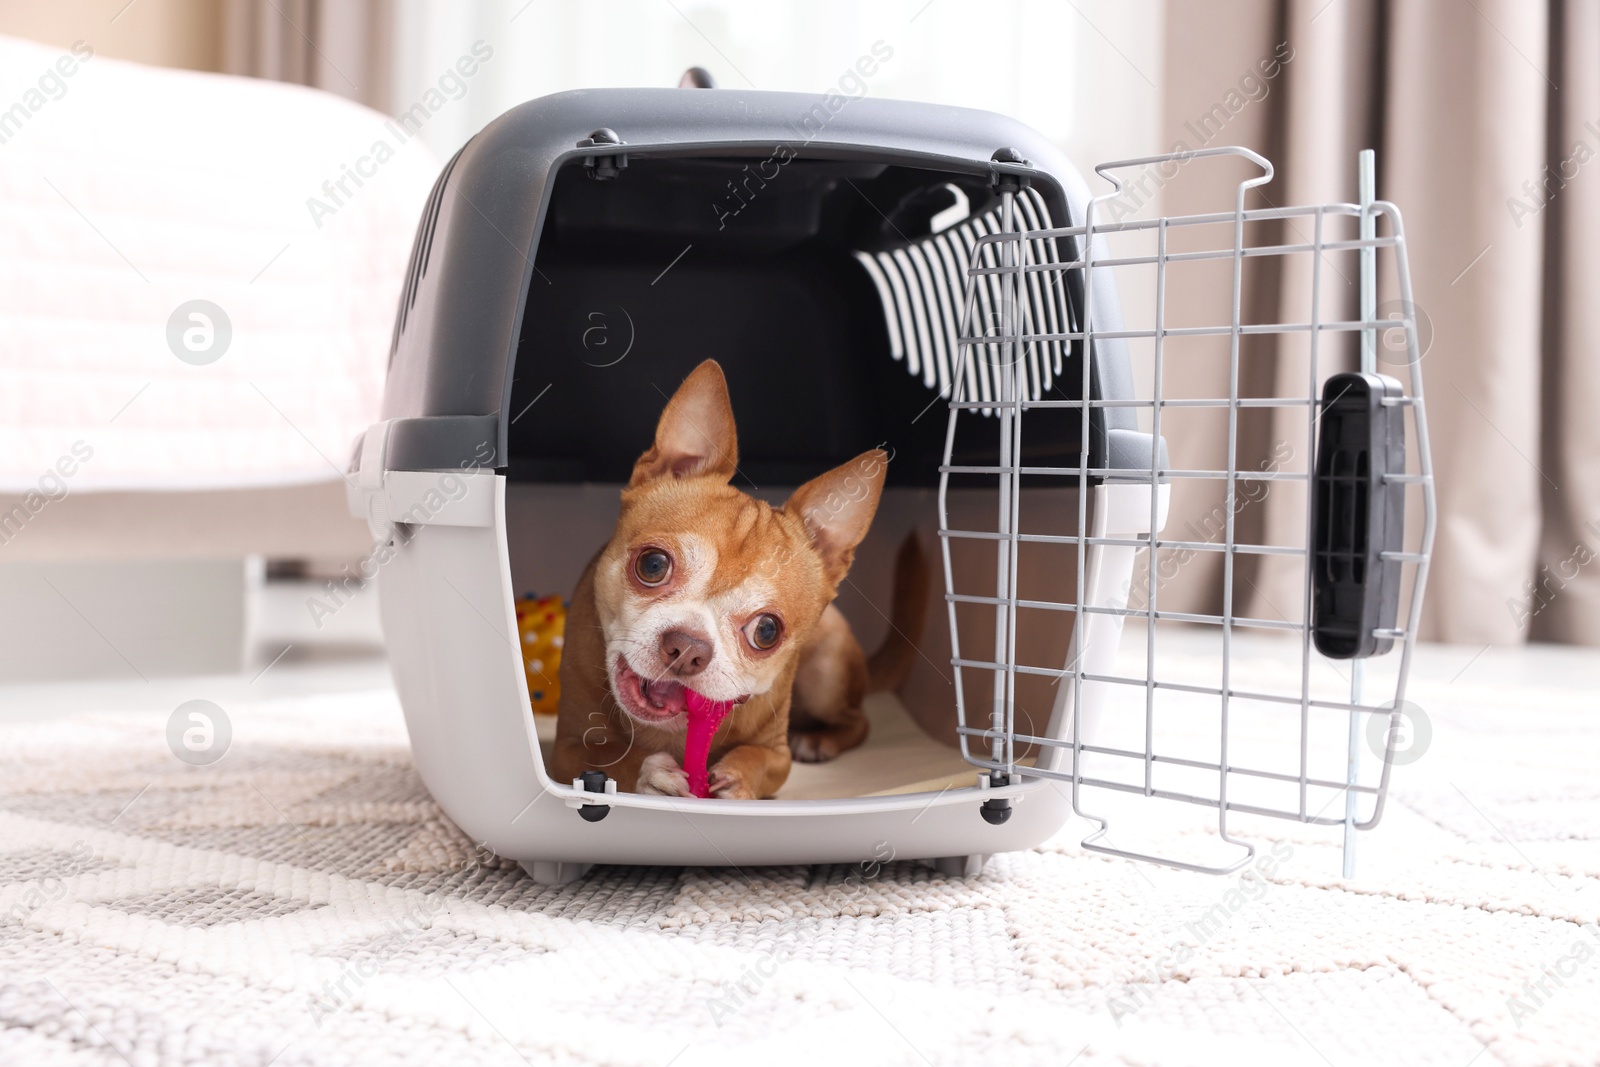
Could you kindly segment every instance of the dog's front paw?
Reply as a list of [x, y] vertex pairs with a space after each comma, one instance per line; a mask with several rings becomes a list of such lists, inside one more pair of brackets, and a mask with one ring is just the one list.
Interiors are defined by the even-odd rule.
[[712, 796], [723, 799], [757, 799], [756, 795], [741, 773], [736, 770], [719, 766], [711, 769], [708, 778], [708, 789]]
[[638, 792], [642, 794], [692, 797], [686, 773], [668, 753], [656, 752], [645, 758], [641, 765], [638, 783]]

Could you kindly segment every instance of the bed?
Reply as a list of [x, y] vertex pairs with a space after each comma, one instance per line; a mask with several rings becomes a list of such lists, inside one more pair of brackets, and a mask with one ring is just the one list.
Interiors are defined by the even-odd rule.
[[[95, 639], [122, 610], [184, 614], [195, 637], [230, 632], [204, 659], [220, 669], [242, 665], [252, 558], [355, 559], [368, 547], [365, 527], [347, 515], [341, 478], [356, 433], [378, 417], [396, 298], [416, 223], [438, 164], [418, 130], [325, 92], [267, 81], [148, 67], [101, 57], [84, 41], [66, 50], [0, 36], [0, 333], [0, 591], [78, 626], [84, 646], [64, 661], [58, 647], [69, 643], [16, 611], [0, 630], [0, 677], [134, 670], [147, 674], [196, 669], [178, 627], [138, 658]], [[96, 564], [92, 590], [68, 589]], [[150, 602], [151, 588], [174, 594]]]

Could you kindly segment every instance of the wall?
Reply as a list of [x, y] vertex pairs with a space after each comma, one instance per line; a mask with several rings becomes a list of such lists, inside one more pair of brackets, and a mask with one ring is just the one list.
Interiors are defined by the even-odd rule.
[[0, 0], [0, 34], [25, 38], [67, 49], [76, 40], [86, 40], [100, 55], [155, 65], [209, 71], [220, 70], [221, 5], [211, 0], [51, 0]]

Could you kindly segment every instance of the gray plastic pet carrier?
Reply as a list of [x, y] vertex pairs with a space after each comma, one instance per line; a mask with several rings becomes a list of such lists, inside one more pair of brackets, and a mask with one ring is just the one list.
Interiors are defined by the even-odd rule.
[[[951, 873], [973, 873], [989, 854], [1035, 846], [1078, 814], [1101, 820], [1084, 844], [1113, 853], [1096, 795], [1176, 800], [1212, 808], [1223, 848], [1237, 810], [1366, 828], [1380, 817], [1391, 761], [1350, 748], [1370, 717], [1397, 722], [1433, 525], [1414, 321], [1318, 305], [1320, 263], [1340, 254], [1367, 279], [1381, 249], [1409, 310], [1403, 239], [1394, 207], [1379, 203], [1245, 210], [1245, 192], [1271, 175], [1264, 159], [1223, 149], [1264, 169], [1213, 215], [1119, 222], [1052, 143], [1017, 121], [974, 110], [863, 98], [829, 109], [815, 96], [769, 92], [630, 89], [566, 92], [517, 106], [472, 138], [444, 168], [423, 212], [397, 317], [382, 420], [365, 431], [351, 473], [351, 505], [380, 540], [382, 620], [418, 771], [443, 809], [467, 834], [549, 882], [578, 877], [591, 863], [744, 865], [926, 860]], [[515, 596], [526, 572], [564, 593], [608, 534], [616, 497], [674, 385], [707, 356], [725, 366], [740, 430], [741, 473], [753, 486], [792, 486], [873, 446], [892, 448], [887, 495], [940, 539], [944, 596], [924, 647], [933, 686], [905, 699], [922, 724], [944, 715], [969, 769], [939, 786], [878, 788], [873, 739], [849, 757], [864, 771], [859, 793], [731, 802], [598, 792], [549, 777], [517, 639]], [[1303, 322], [1241, 321], [1242, 271], [1258, 255], [1302, 261], [1313, 298]], [[1234, 566], [1265, 554], [1288, 560], [1302, 577], [1305, 603], [1292, 619], [1247, 618], [1234, 607]], [[1252, 544], [1236, 535], [1234, 501], [1262, 479], [1299, 484], [1304, 514], [1282, 544]], [[1216, 554], [1225, 571], [1220, 612], [1168, 611], [1159, 605], [1159, 563], [1173, 552]], [[1240, 349], [1265, 335], [1299, 338], [1310, 353], [1293, 388], [1274, 396], [1240, 392]], [[1232, 271], [1209, 323], [1164, 323], [1162, 294], [1181, 261]], [[1173, 486], [1196, 480], [1218, 487], [1229, 518], [1215, 538], [1160, 537]], [[1240, 426], [1265, 410], [1296, 413], [1300, 463], [1266, 472], [1239, 450]], [[1374, 340], [1382, 330], [1403, 336], [1404, 383], [1372, 373], [1330, 376], [1332, 337]], [[1218, 396], [1163, 395], [1179, 337], [1221, 345]], [[1217, 678], [1203, 682], [1162, 675], [1163, 628], [1178, 625], [1216, 638]], [[1382, 695], [1325, 692], [1318, 665], [1400, 646]], [[1214, 412], [1226, 462], [1198, 464], [1166, 448], [1167, 427], [1189, 408]], [[1247, 763], [1236, 730], [1244, 703], [1276, 709], [1285, 747]], [[1256, 680], [1237, 662], [1240, 637], [1260, 632], [1292, 641], [1293, 667]], [[1116, 294], [1119, 270], [1151, 267], [1153, 322], [1125, 326]], [[1249, 860], [1248, 846], [1221, 856], [1145, 856], [1200, 869], [1233, 870]], [[1206, 727], [1168, 734], [1169, 699], [1201, 709]], [[1150, 248], [1117, 253], [1122, 238], [1151, 238]], [[1257, 241], [1257, 223], [1282, 222], [1269, 242]], [[1333, 744], [1321, 741], [1321, 720], [1339, 725]]]

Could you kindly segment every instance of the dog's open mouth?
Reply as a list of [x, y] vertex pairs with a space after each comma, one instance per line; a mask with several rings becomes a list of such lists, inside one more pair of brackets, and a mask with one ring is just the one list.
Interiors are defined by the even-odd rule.
[[[654, 725], [661, 725], [684, 714], [687, 707], [685, 686], [676, 680], [666, 679], [653, 680], [645, 678], [630, 667], [620, 653], [615, 660], [612, 675], [612, 691], [625, 712], [643, 722]], [[749, 694], [741, 694], [732, 703], [741, 704], [749, 699]]]
[[686, 707], [685, 688], [681, 683], [671, 679], [650, 680], [633, 671], [622, 656], [618, 655], [615, 662], [612, 681], [613, 692], [626, 712], [643, 721], [651, 723], [662, 723], [684, 712]]

